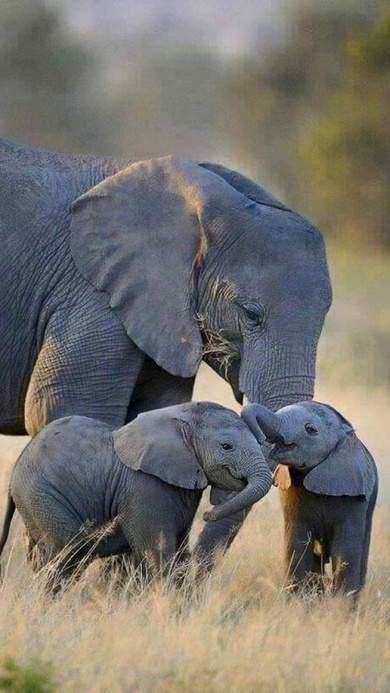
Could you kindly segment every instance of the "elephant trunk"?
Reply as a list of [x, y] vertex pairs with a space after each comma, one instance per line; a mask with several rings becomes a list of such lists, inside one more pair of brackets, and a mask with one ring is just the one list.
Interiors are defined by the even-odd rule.
[[251, 402], [261, 403], [274, 411], [284, 406], [305, 400], [312, 399], [314, 392], [316, 350], [314, 345], [289, 347], [272, 344], [266, 351], [258, 349], [256, 353], [250, 352], [244, 353], [240, 369], [239, 383], [241, 392], [245, 394], [244, 403], [246, 398]]
[[264, 405], [270, 409], [274, 412], [279, 410], [281, 408], [298, 402], [307, 401], [311, 401], [313, 398], [313, 388], [309, 390], [305, 390], [301, 389], [304, 390], [298, 394], [295, 393], [289, 396], [277, 394], [278, 395], [267, 397], [265, 401], [264, 400]]
[[280, 420], [278, 416], [264, 406], [256, 403], [246, 405], [242, 410], [241, 416], [260, 444], [264, 443], [265, 438], [271, 441], [271, 442], [280, 435]]
[[272, 484], [272, 475], [264, 459], [261, 465], [261, 471], [257, 468], [256, 473], [247, 478], [248, 482], [244, 489], [224, 503], [204, 513], [204, 521], [216, 521], [227, 517], [237, 512], [250, 508], [256, 502], [263, 498], [270, 489]]

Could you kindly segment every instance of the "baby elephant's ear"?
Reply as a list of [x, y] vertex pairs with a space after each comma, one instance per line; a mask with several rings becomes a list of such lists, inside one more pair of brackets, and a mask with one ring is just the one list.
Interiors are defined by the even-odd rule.
[[369, 481], [370, 457], [364, 446], [358, 439], [354, 433], [348, 433], [327, 458], [307, 474], [304, 480], [304, 485], [306, 489], [316, 494], [334, 496], [366, 497], [369, 492]]
[[203, 489], [208, 485], [207, 479], [191, 445], [187, 433], [187, 429], [190, 425], [181, 417], [177, 407], [170, 407], [140, 414], [133, 422], [113, 432], [114, 449], [123, 464], [133, 469], [158, 477], [164, 482], [190, 490]]

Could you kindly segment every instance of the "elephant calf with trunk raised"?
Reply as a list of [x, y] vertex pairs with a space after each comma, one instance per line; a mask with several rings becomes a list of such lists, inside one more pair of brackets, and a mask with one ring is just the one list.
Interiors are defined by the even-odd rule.
[[292, 582], [298, 584], [307, 579], [310, 574], [322, 574], [325, 562], [332, 561], [335, 589], [356, 594], [364, 587], [367, 569], [372, 518], [377, 496], [378, 483], [375, 463], [371, 455], [357, 437], [351, 424], [332, 407], [315, 402], [302, 402], [283, 408], [274, 413], [259, 404], [248, 405], [241, 414], [252, 430], [258, 432], [258, 425], [273, 445], [269, 456], [278, 466], [275, 473], [275, 483], [280, 489], [285, 522], [285, 556], [287, 572]]
[[[0, 543], [0, 554], [4, 547], [15, 506], [24, 520], [33, 567], [38, 568], [57, 556], [67, 546], [69, 550], [59, 558], [56, 578], [69, 576], [84, 558], [128, 553], [136, 566], [149, 556], [154, 567], [165, 570], [175, 557], [179, 561], [188, 554], [188, 535], [204, 488], [210, 483], [213, 488], [240, 492], [204, 515], [205, 519], [213, 521], [227, 517], [252, 505], [267, 493], [272, 483], [271, 473], [255, 438], [237, 414], [219, 405], [205, 402], [178, 405], [142, 414], [133, 422], [118, 429], [96, 420], [81, 416], [66, 417], [51, 423], [33, 439], [18, 459], [11, 478], [7, 513]], [[116, 523], [110, 532], [91, 536], [91, 529], [98, 530], [116, 519]]]

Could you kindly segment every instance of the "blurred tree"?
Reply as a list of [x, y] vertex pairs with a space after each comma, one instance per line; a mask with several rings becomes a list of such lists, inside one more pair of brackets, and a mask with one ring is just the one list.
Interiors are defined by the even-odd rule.
[[97, 89], [98, 65], [92, 61], [92, 56], [73, 39], [67, 30], [64, 18], [58, 11], [41, 0], [12, 0], [0, 0], [0, 87], [2, 96], [0, 106], [0, 122], [1, 132], [11, 138], [25, 142], [33, 146], [78, 152], [83, 151], [108, 151], [105, 119], [107, 108]]
[[390, 249], [389, 207], [390, 159], [390, 131], [388, 127], [388, 117], [390, 102], [390, 15], [384, 11], [384, 3], [370, 0], [358, 9], [344, 0], [336, 5], [317, 3], [299, 9], [292, 15], [285, 44], [272, 51], [260, 65], [253, 61], [244, 66], [228, 86], [228, 97], [236, 115], [234, 136], [239, 154], [245, 157], [248, 167], [255, 176], [264, 179], [292, 205], [316, 220], [328, 234], [354, 241], [377, 244]]
[[331, 229], [335, 235], [342, 235], [352, 241], [361, 241], [382, 246], [390, 250], [390, 131], [389, 124], [390, 102], [390, 15], [381, 15], [341, 43], [341, 55], [343, 64], [342, 83], [329, 97], [317, 122], [313, 124], [302, 139], [300, 158], [304, 171], [310, 179], [311, 204], [317, 209], [320, 222]]
[[121, 139], [123, 152], [131, 152], [131, 156], [143, 158], [165, 155], [171, 153], [190, 158], [224, 158], [229, 144], [224, 125], [225, 106], [224, 85], [226, 79], [227, 67], [216, 55], [193, 45], [174, 45], [172, 37], [158, 36], [144, 31], [125, 43], [121, 57], [121, 74], [110, 90], [114, 113], [121, 117], [118, 123], [118, 134]]

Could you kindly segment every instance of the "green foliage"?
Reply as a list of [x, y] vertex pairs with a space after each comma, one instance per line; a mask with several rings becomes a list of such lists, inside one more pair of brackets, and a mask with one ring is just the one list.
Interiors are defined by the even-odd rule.
[[273, 50], [260, 65], [250, 60], [230, 83], [228, 93], [240, 123], [237, 129], [237, 155], [247, 160], [250, 168], [259, 179], [267, 175], [269, 182], [290, 204], [317, 221], [326, 233], [346, 242], [370, 244], [390, 249], [390, 229], [388, 221], [390, 214], [390, 130], [387, 125], [390, 108], [390, 15], [382, 3], [370, 0], [362, 7], [352, 6], [345, 0], [335, 5], [315, 3], [297, 9], [291, 18], [285, 43]]
[[370, 29], [363, 32], [349, 41], [346, 46], [351, 57], [354, 58], [361, 67], [366, 70], [372, 70], [378, 73], [385, 73], [390, 72], [390, 11], [380, 15], [378, 19]]
[[12, 0], [0, 0], [0, 87], [2, 94], [0, 106], [0, 131], [12, 139], [47, 149], [88, 152], [99, 139], [105, 143], [105, 107], [97, 99], [93, 80], [99, 68], [98, 60], [94, 63], [92, 54], [69, 32], [60, 9], [41, 0]]
[[9, 76], [14, 79], [18, 79], [30, 84], [49, 86], [56, 90], [65, 91], [82, 76], [86, 66], [83, 52], [62, 29], [60, 15], [52, 8], [48, 8], [42, 0], [37, 0], [33, 3], [28, 3], [24, 0], [17, 0], [11, 3], [1, 2], [2, 20], [0, 26], [0, 32], [2, 51], [2, 78]]
[[37, 658], [31, 659], [28, 663], [22, 664], [18, 663], [14, 658], [9, 656], [3, 660], [2, 669], [0, 673], [0, 691], [6, 691], [10, 693], [54, 693], [57, 687], [54, 678], [52, 666], [44, 662]]
[[377, 21], [373, 21], [339, 44], [342, 67], [342, 81], [333, 92], [329, 92], [327, 100], [318, 119], [303, 136], [300, 151], [300, 161], [310, 180], [311, 203], [319, 208], [318, 218], [337, 235], [352, 241], [361, 241], [383, 246], [390, 250], [390, 231], [388, 222], [390, 210], [389, 186], [390, 182], [390, 131], [388, 127], [388, 116], [390, 105], [390, 23], [388, 17], [379, 17]]

